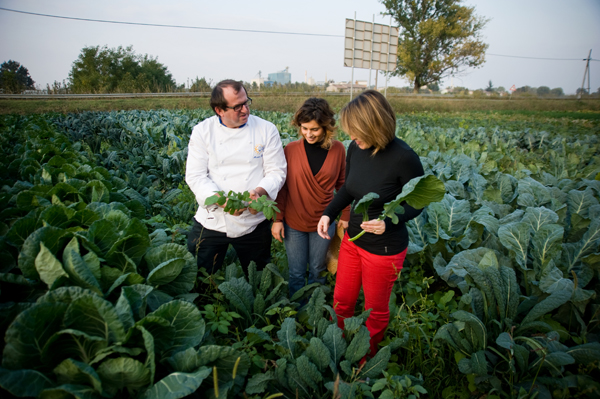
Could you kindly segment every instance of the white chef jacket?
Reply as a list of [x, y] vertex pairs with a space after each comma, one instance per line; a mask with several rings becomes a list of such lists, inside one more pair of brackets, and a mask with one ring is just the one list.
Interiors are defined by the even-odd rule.
[[234, 216], [224, 212], [223, 208], [204, 205], [207, 198], [222, 190], [227, 194], [231, 190], [235, 192], [244, 192], [260, 187], [264, 188], [271, 199], [276, 198], [285, 181], [287, 165], [279, 133], [274, 124], [250, 114], [247, 124], [240, 128], [229, 128], [221, 124], [218, 116], [210, 117], [194, 127], [189, 141], [185, 180], [194, 194], [199, 206], [194, 218], [206, 228], [224, 233], [233, 238], [245, 235], [253, 231], [257, 225], [266, 219], [262, 211], [253, 216], [247, 209], [239, 216]]

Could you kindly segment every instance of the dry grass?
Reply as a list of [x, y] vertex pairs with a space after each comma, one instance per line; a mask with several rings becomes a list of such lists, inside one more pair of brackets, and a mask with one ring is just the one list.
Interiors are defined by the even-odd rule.
[[[388, 95], [389, 100], [395, 110], [399, 113], [441, 112], [446, 113], [479, 111], [504, 112], [590, 112], [595, 113], [600, 111], [600, 99], [588, 99], [581, 101], [570, 99], [551, 100], [539, 99], [497, 99], [449, 98], [406, 96], [396, 96]], [[0, 99], [0, 114], [25, 114], [55, 112], [66, 113], [89, 111], [138, 110], [165, 109], [182, 109], [209, 108], [209, 99], [205, 97], [174, 97], [154, 98], [76, 99], [50, 99], [46, 100], [32, 99], [25, 100], [19, 99]], [[293, 112], [311, 95], [277, 96], [263, 96], [251, 93], [254, 99], [252, 108], [257, 110], [287, 112]], [[327, 99], [337, 112], [350, 100], [349, 96], [321, 96]]]

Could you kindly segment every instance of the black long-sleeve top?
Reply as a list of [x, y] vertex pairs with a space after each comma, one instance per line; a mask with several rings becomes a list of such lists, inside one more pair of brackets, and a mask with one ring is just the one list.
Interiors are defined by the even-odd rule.
[[[399, 138], [395, 138], [383, 149], [372, 155], [372, 148], [364, 150], [360, 149], [354, 141], [349, 145], [346, 158], [346, 181], [324, 212], [333, 221], [344, 208], [354, 201], [351, 212], [348, 231], [349, 237], [354, 237], [361, 231], [362, 215], [354, 212], [354, 206], [363, 196], [371, 192], [377, 193], [380, 197], [375, 199], [368, 210], [368, 220], [376, 219], [382, 214], [384, 204], [393, 200], [401, 193], [404, 185], [413, 178], [425, 175], [419, 157], [409, 145]], [[385, 219], [386, 228], [384, 233], [379, 235], [367, 233], [353, 242], [359, 247], [375, 255], [392, 255], [400, 253], [409, 246], [408, 232], [405, 223], [419, 215], [423, 211], [404, 204], [404, 214], [398, 214], [399, 223], [394, 225], [389, 217]]]

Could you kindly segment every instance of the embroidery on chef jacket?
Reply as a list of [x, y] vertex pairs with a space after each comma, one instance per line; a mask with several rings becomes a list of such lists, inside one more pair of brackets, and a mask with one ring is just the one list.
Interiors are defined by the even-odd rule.
[[262, 158], [263, 156], [265, 146], [261, 144], [254, 146], [254, 158]]

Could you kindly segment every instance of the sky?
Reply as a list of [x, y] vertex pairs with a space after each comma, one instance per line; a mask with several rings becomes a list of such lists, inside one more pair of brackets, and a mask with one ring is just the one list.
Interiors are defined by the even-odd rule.
[[[84, 47], [97, 46], [113, 48], [132, 46], [135, 53], [155, 57], [166, 67], [178, 84], [187, 84], [197, 77], [204, 77], [213, 83], [228, 78], [250, 82], [261, 70], [263, 78], [288, 67], [293, 82], [305, 82], [305, 76], [317, 81], [332, 80], [337, 82], [355, 80], [370, 81], [374, 86], [376, 72], [363, 69], [344, 67], [344, 28], [346, 18], [389, 25], [391, 17], [383, 15], [385, 8], [378, 0], [313, 0], [293, 1], [255, 0], [249, 1], [161, 0], [0, 0], [0, 8], [72, 18], [196, 27], [208, 29], [173, 28], [84, 21], [24, 14], [0, 10], [0, 62], [14, 60], [26, 67], [37, 86], [44, 88], [55, 81], [67, 80], [72, 66]], [[486, 88], [491, 80], [493, 87], [547, 86], [551, 88], [561, 87], [566, 94], [572, 94], [582, 85], [588, 54], [592, 50], [590, 66], [590, 88], [594, 93], [600, 86], [600, 0], [464, 0], [461, 4], [475, 7], [476, 14], [489, 19], [481, 34], [483, 41], [489, 45], [484, 66], [442, 80], [440, 87], [457, 86], [479, 89]], [[408, 81], [399, 77], [391, 77], [387, 86], [412, 86]], [[379, 73], [377, 87], [385, 86], [385, 78]]]

